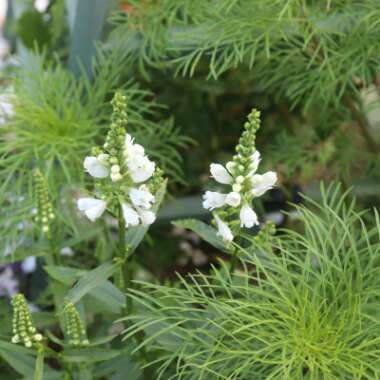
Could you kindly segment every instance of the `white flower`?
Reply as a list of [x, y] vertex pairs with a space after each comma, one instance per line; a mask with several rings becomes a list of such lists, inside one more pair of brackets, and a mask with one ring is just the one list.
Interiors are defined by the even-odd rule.
[[109, 174], [109, 169], [108, 167], [104, 165], [103, 161], [98, 160], [96, 157], [92, 156], [87, 156], [84, 161], [84, 167], [88, 173], [92, 176], [96, 178], [104, 178], [108, 176]]
[[129, 196], [134, 206], [143, 208], [144, 209], [150, 209], [155, 200], [155, 197], [151, 193], [147, 187], [143, 185], [138, 188], [131, 188], [129, 192]]
[[74, 255], [74, 252], [71, 247], [67, 246], [61, 249], [59, 253], [61, 253], [59, 254], [63, 256], [67, 256], [69, 257]]
[[36, 257], [34, 256], [28, 256], [21, 264], [21, 268], [24, 273], [33, 273], [36, 269]]
[[155, 168], [155, 163], [151, 161], [145, 156], [139, 155], [129, 157], [127, 160], [127, 164], [132, 180], [136, 183], [140, 183], [145, 181], [149, 179], [153, 175]]
[[222, 207], [225, 203], [227, 195], [218, 192], [206, 191], [204, 195], [203, 196], [203, 206], [205, 209], [212, 210], [216, 208]]
[[234, 207], [235, 207], [239, 206], [241, 201], [241, 197], [239, 193], [234, 191], [229, 193], [228, 192], [226, 199], [226, 203], [231, 206]]
[[11, 268], [10, 267], [6, 267], [4, 271], [0, 273], [0, 296], [4, 296], [6, 295], [10, 297], [11, 297], [18, 292], [18, 282], [14, 276], [14, 274]]
[[258, 197], [264, 194], [267, 190], [272, 189], [277, 180], [277, 174], [274, 172], [270, 171], [262, 175], [256, 174], [251, 177], [252, 187], [252, 194], [253, 196]]
[[233, 173], [234, 170], [236, 166], [236, 163], [232, 161], [228, 161], [230, 162], [227, 162], [226, 167], [229, 173]]
[[105, 210], [107, 206], [107, 202], [106, 201], [93, 198], [80, 198], [77, 202], [77, 206], [79, 210], [84, 212], [88, 219], [92, 221], [93, 222], [102, 215]]
[[248, 204], [244, 204], [240, 211], [240, 215], [241, 227], [251, 228], [255, 225], [259, 224], [257, 215], [253, 210]]
[[224, 222], [216, 215], [214, 217], [217, 224], [218, 231], [217, 235], [222, 237], [223, 241], [226, 242], [231, 242], [233, 239], [233, 235], [228, 225]]
[[146, 210], [138, 208], [137, 210], [141, 219], [142, 224], [145, 225], [151, 225], [156, 220], [156, 216], [155, 213], [149, 210]]
[[139, 144], [135, 144], [134, 141], [134, 140], [131, 135], [127, 134], [126, 135], [125, 144], [126, 148], [124, 152], [124, 153], [126, 157], [131, 156], [139, 155], [143, 156], [145, 153], [145, 151], [143, 147]]
[[222, 184], [230, 184], [232, 181], [232, 177], [228, 172], [226, 168], [225, 168], [220, 164], [214, 164], [214, 163], [210, 165], [210, 169], [211, 175], [216, 181]]
[[133, 208], [129, 203], [122, 203], [122, 207], [123, 215], [125, 220], [126, 226], [126, 228], [130, 226], [137, 226], [139, 223], [139, 219], [140, 219], [139, 215]]
[[259, 151], [256, 150], [252, 155], [251, 157], [250, 170], [250, 174], [253, 175], [257, 171], [259, 164], [261, 160], [260, 154]]

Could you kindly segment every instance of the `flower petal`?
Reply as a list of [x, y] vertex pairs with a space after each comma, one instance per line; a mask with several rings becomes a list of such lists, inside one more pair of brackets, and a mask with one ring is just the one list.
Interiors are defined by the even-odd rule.
[[220, 164], [211, 164], [210, 167], [211, 176], [218, 182], [224, 184], [231, 184], [232, 182], [232, 178], [231, 176], [226, 169]]
[[223, 241], [227, 243], [232, 241], [233, 239], [233, 235], [231, 230], [228, 225], [224, 222], [216, 215], [214, 215], [215, 220], [217, 224], [218, 231], [217, 235], [221, 237], [222, 237]]
[[241, 201], [241, 197], [239, 193], [234, 191], [229, 193], [228, 192], [226, 199], [226, 203], [231, 206], [234, 207], [235, 207], [239, 206]]
[[256, 174], [251, 177], [252, 187], [252, 195], [256, 197], [263, 195], [267, 190], [272, 189], [277, 180], [277, 174], [274, 172], [270, 171], [262, 175]]
[[132, 156], [127, 159], [127, 164], [132, 180], [136, 183], [140, 183], [145, 181], [149, 179], [153, 175], [155, 168], [155, 163], [149, 160], [148, 157], [140, 155]]
[[133, 205], [137, 207], [141, 207], [145, 209], [150, 209], [155, 200], [155, 197], [151, 193], [146, 186], [141, 186], [139, 189], [135, 188], [131, 188], [129, 192], [129, 196], [131, 200]]
[[122, 207], [123, 215], [125, 220], [126, 226], [126, 228], [130, 226], [137, 226], [139, 223], [139, 219], [140, 219], [139, 215], [133, 208], [130, 204], [126, 203], [122, 203]]
[[259, 224], [257, 215], [253, 210], [248, 204], [244, 204], [240, 211], [240, 215], [241, 227], [251, 228], [255, 225]]
[[203, 196], [203, 206], [205, 209], [212, 210], [216, 208], [222, 207], [225, 203], [226, 198], [226, 194], [223, 194], [218, 192], [206, 191], [204, 195]]
[[259, 164], [261, 160], [261, 157], [259, 151], [256, 150], [252, 155], [250, 159], [251, 159], [250, 168], [250, 174], [253, 175], [257, 171]]
[[93, 198], [80, 198], [77, 202], [77, 206], [79, 210], [84, 212], [88, 219], [94, 222], [97, 218], [101, 216], [105, 210], [107, 206], [107, 202], [106, 201]]
[[149, 210], [138, 209], [138, 212], [140, 216], [142, 224], [145, 225], [149, 225], [153, 224], [156, 219], [156, 217], [155, 213]]
[[89, 174], [93, 177], [98, 178], [104, 178], [108, 176], [110, 172], [108, 167], [106, 166], [94, 156], [87, 156], [84, 161], [84, 167]]

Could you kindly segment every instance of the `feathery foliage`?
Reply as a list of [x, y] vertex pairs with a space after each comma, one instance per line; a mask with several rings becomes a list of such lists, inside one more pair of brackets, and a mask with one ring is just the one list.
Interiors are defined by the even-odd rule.
[[[4, 222], [0, 222], [2, 238], [1, 248], [12, 251], [17, 244], [19, 231], [15, 226], [30, 219], [32, 209], [30, 194], [34, 167], [40, 167], [45, 173], [54, 199], [62, 199], [65, 188], [83, 187], [85, 179], [82, 162], [90, 147], [97, 144], [105, 133], [110, 113], [109, 100], [114, 90], [120, 87], [120, 82], [124, 81], [123, 88], [128, 99], [130, 130], [147, 148], [149, 155], [155, 159], [170, 177], [179, 182], [183, 181], [180, 155], [177, 150], [187, 145], [189, 140], [180, 134], [172, 119], [157, 122], [157, 114], [162, 106], [155, 102], [151, 93], [142, 89], [131, 80], [124, 80], [121, 70], [124, 60], [123, 53], [116, 49], [111, 51], [99, 47], [98, 52], [93, 64], [94, 80], [90, 80], [84, 73], [79, 79], [66, 69], [56, 60], [48, 60], [46, 55], [28, 52], [21, 63], [21, 67], [13, 81], [14, 93], [11, 98], [14, 109], [14, 113], [0, 130], [0, 164], [1, 193]], [[58, 208], [67, 209], [63, 204], [57, 204]], [[62, 217], [71, 219], [68, 212]], [[23, 234], [28, 233], [24, 228]]]
[[297, 207], [302, 225], [301, 231], [284, 231], [280, 236], [266, 240], [250, 239], [252, 243], [245, 247], [238, 247], [241, 257], [241, 269], [231, 277], [224, 264], [209, 275], [199, 273], [187, 279], [180, 278], [180, 286], [173, 287], [145, 284], [141, 291], [135, 290], [130, 295], [141, 308], [140, 312], [132, 318], [133, 326], [126, 330], [125, 339], [145, 330], [147, 337], [142, 346], [159, 351], [160, 355], [156, 362], [160, 379], [376, 379], [380, 378], [379, 341], [380, 324], [377, 317], [379, 312], [378, 302], [380, 245], [379, 240], [380, 219], [375, 212], [376, 226], [368, 229], [363, 220], [365, 216], [355, 211], [355, 202], [348, 193], [343, 194], [338, 187], [331, 187], [326, 191], [322, 190], [321, 205], [309, 200], [315, 211], [303, 206]]

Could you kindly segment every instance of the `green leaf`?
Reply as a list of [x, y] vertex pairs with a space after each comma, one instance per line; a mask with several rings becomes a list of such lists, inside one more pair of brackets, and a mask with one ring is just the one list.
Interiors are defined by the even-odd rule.
[[91, 339], [89, 346], [92, 347], [99, 345], [101, 345], [109, 342], [113, 340], [117, 335], [109, 335], [111, 336], [100, 337], [93, 339]]
[[29, 349], [9, 343], [10, 342], [0, 341], [0, 356], [17, 372], [22, 375], [26, 377], [33, 377], [35, 366], [35, 358], [31, 355], [35, 355], [35, 350]]
[[61, 356], [64, 361], [71, 363], [84, 363], [82, 362], [88, 363], [93, 362], [106, 361], [114, 358], [120, 355], [123, 351], [112, 349], [102, 349], [89, 348], [85, 349], [70, 349], [63, 352]]
[[[103, 281], [88, 292], [88, 296], [91, 297], [91, 305], [96, 301], [96, 305], [100, 306], [104, 310], [115, 314], [119, 313], [125, 301], [123, 293], [113, 284], [109, 281]], [[51, 278], [64, 284], [70, 286], [75, 282], [79, 280], [86, 275], [89, 271], [78, 269], [61, 266], [45, 266], [44, 268]]]
[[96, 268], [84, 274], [74, 287], [70, 289], [66, 297], [69, 301], [75, 304], [84, 296], [107, 280], [111, 276], [113, 275], [119, 265], [117, 264], [109, 262], [103, 264]]
[[[126, 231], [126, 243], [131, 246], [131, 253], [135, 250], [141, 242], [148, 230], [150, 226], [138, 226], [130, 228]], [[161, 187], [155, 195], [156, 201], [152, 209], [153, 212], [157, 213], [158, 209], [164, 198], [166, 192], [167, 180], [165, 180]]]
[[173, 225], [183, 228], [188, 229], [194, 232], [204, 240], [216, 248], [222, 251], [227, 251], [226, 246], [221, 237], [217, 236], [217, 231], [212, 227], [198, 220], [194, 219], [183, 219], [185, 220], [180, 220], [173, 222]]

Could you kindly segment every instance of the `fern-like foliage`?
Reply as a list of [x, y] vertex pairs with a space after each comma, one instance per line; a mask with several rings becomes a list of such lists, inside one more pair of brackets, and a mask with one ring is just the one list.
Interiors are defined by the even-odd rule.
[[[128, 99], [129, 128], [138, 141], [145, 145], [149, 153], [174, 181], [183, 181], [180, 156], [178, 149], [187, 145], [188, 139], [181, 135], [171, 119], [158, 122], [159, 112], [162, 106], [156, 103], [151, 92], [141, 89], [136, 83], [123, 77], [124, 55], [118, 49], [108, 50], [99, 46], [93, 65], [93, 81], [84, 74], [77, 78], [57, 61], [47, 59], [46, 55], [30, 52], [26, 54], [16, 75], [12, 82], [14, 93], [11, 99], [15, 113], [0, 130], [0, 192], [3, 208], [0, 219], [0, 233], [4, 238], [1, 243], [0, 258], [19, 244], [17, 225], [31, 221], [32, 202], [31, 189], [33, 168], [39, 167], [45, 174], [49, 183], [53, 199], [58, 200], [57, 207], [61, 207], [65, 212], [64, 218], [67, 219], [68, 204], [63, 205], [64, 189], [69, 187], [77, 189], [83, 187], [85, 179], [83, 165], [83, 158], [90, 153], [91, 147], [97, 145], [104, 137], [111, 110], [108, 102], [116, 89], [123, 88]], [[72, 203], [74, 198], [66, 200]], [[66, 224], [73, 224], [68, 219]], [[24, 236], [29, 234], [24, 230]]]
[[241, 64], [247, 65], [254, 70], [261, 87], [275, 89], [276, 96], [285, 96], [294, 104], [300, 103], [307, 107], [317, 100], [325, 104], [337, 104], [347, 92], [355, 91], [359, 82], [366, 86], [374, 80], [379, 64], [379, 24], [380, 6], [376, 0], [357, 1], [353, 0], [346, 1], [266, 0], [262, 1], [240, 0], [233, 1], [223, 0], [212, 1], [190, 0], [141, 1], [134, 0], [130, 2], [132, 10], [129, 15], [115, 15], [114, 20], [118, 25], [114, 33], [115, 40], [122, 39], [127, 46], [134, 46], [136, 51], [129, 57], [139, 62], [142, 67], [146, 64], [174, 65], [178, 72], [191, 76], [203, 57], [208, 59], [210, 76], [217, 78], [224, 72]]
[[241, 257], [241, 269], [231, 277], [223, 264], [209, 275], [199, 273], [186, 279], [181, 278], [177, 288], [144, 283], [141, 291], [134, 290], [130, 295], [140, 306], [140, 312], [131, 318], [134, 324], [125, 332], [126, 339], [145, 330], [146, 338], [142, 345], [161, 354], [155, 363], [159, 379], [236, 379], [243, 380], [258, 379], [380, 379], [379, 305], [378, 301], [380, 250], [379, 234], [380, 220], [375, 211], [375, 227], [367, 228], [362, 215], [357, 213], [349, 194], [342, 194], [338, 187], [330, 187], [327, 192], [322, 189], [322, 202], [318, 204], [310, 200], [308, 205], [316, 210], [302, 206], [297, 208], [303, 226], [299, 232], [285, 231], [278, 237], [263, 241], [251, 238], [251, 244], [239, 250]]

